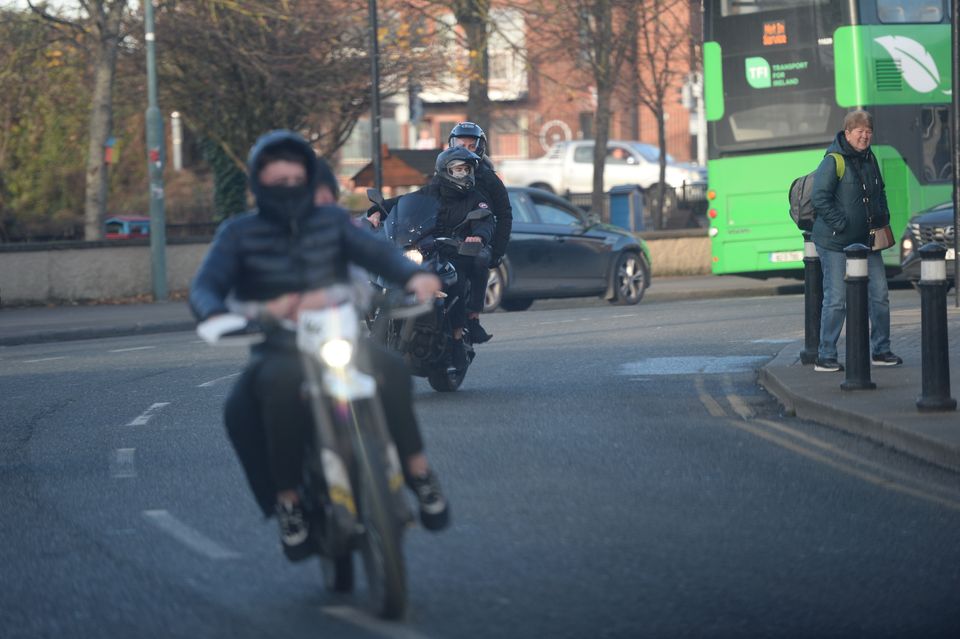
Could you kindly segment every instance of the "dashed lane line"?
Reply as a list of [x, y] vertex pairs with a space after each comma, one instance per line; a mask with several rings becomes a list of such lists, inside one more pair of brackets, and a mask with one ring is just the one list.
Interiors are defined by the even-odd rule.
[[232, 374], [216, 378], [202, 383], [198, 385], [198, 388], [204, 388], [209, 387], [215, 385], [220, 382], [239, 376], [242, 373], [238, 372]]
[[155, 346], [145, 346], [116, 349], [109, 350], [108, 352], [113, 353], [120, 353], [137, 351], [148, 350], [158, 348]]
[[170, 404], [169, 402], [153, 403], [151, 406], [132, 421], [127, 424], [129, 426], [138, 426], [145, 425], [154, 417], [157, 412]]
[[23, 360], [22, 363], [35, 363], [53, 361], [65, 359], [68, 357], [64, 356], [57, 356], [55, 357], [49, 357], [34, 359], [27, 360]]
[[219, 560], [234, 559], [241, 555], [223, 546], [182, 522], [165, 510], [145, 510], [142, 514], [146, 519], [192, 550], [210, 559]]

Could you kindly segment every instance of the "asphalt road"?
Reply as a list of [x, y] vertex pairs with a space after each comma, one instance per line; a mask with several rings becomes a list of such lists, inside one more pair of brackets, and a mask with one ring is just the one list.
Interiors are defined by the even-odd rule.
[[[747, 637], [960, 637], [960, 477], [852, 437], [781, 415], [775, 402], [756, 385], [756, 369], [802, 331], [799, 297], [783, 297], [651, 303], [625, 308], [598, 302], [541, 304], [524, 313], [496, 313], [484, 321], [496, 339], [481, 348], [460, 392], [439, 395], [417, 380], [418, 410], [432, 460], [452, 501], [455, 526], [438, 536], [416, 528], [406, 538], [411, 610], [403, 624], [383, 624], [363, 613], [360, 597], [333, 597], [323, 592], [316, 563], [290, 565], [280, 556], [274, 522], [260, 519], [220, 425], [220, 406], [245, 357], [243, 350], [205, 348], [190, 332], [0, 348], [0, 637], [18, 637]], [[916, 303], [914, 292], [893, 292], [894, 306]]]

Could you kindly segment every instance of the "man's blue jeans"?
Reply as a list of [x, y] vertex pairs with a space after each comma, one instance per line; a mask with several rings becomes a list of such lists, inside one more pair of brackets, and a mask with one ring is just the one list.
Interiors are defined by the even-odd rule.
[[[818, 351], [819, 359], [838, 359], [837, 344], [846, 315], [846, 284], [845, 280], [846, 256], [844, 252], [831, 250], [816, 246], [820, 258], [823, 275], [823, 299], [820, 340]], [[868, 256], [868, 286], [870, 333], [872, 355], [890, 352], [890, 316], [887, 281], [884, 264], [880, 253], [871, 251]]]

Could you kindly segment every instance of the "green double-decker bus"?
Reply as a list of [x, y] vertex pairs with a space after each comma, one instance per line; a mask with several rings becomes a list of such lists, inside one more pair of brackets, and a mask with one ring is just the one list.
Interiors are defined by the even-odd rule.
[[862, 107], [873, 113], [875, 133], [872, 146], [882, 169], [897, 245], [883, 252], [889, 266], [899, 265], [899, 239], [911, 214], [950, 199], [952, 180], [950, 135], [951, 71], [950, 0], [704, 0], [704, 88], [708, 138], [708, 165], [713, 273], [764, 277], [802, 274], [803, 238], [789, 216], [788, 189], [795, 178], [815, 170], [849, 110]]

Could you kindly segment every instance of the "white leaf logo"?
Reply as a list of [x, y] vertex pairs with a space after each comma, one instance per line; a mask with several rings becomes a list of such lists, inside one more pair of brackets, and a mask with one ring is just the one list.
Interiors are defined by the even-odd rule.
[[928, 51], [918, 42], [910, 38], [902, 36], [884, 36], [874, 39], [877, 43], [884, 47], [894, 61], [897, 62], [904, 79], [911, 88], [920, 93], [928, 93], [937, 88], [940, 83], [940, 75], [935, 61]]

